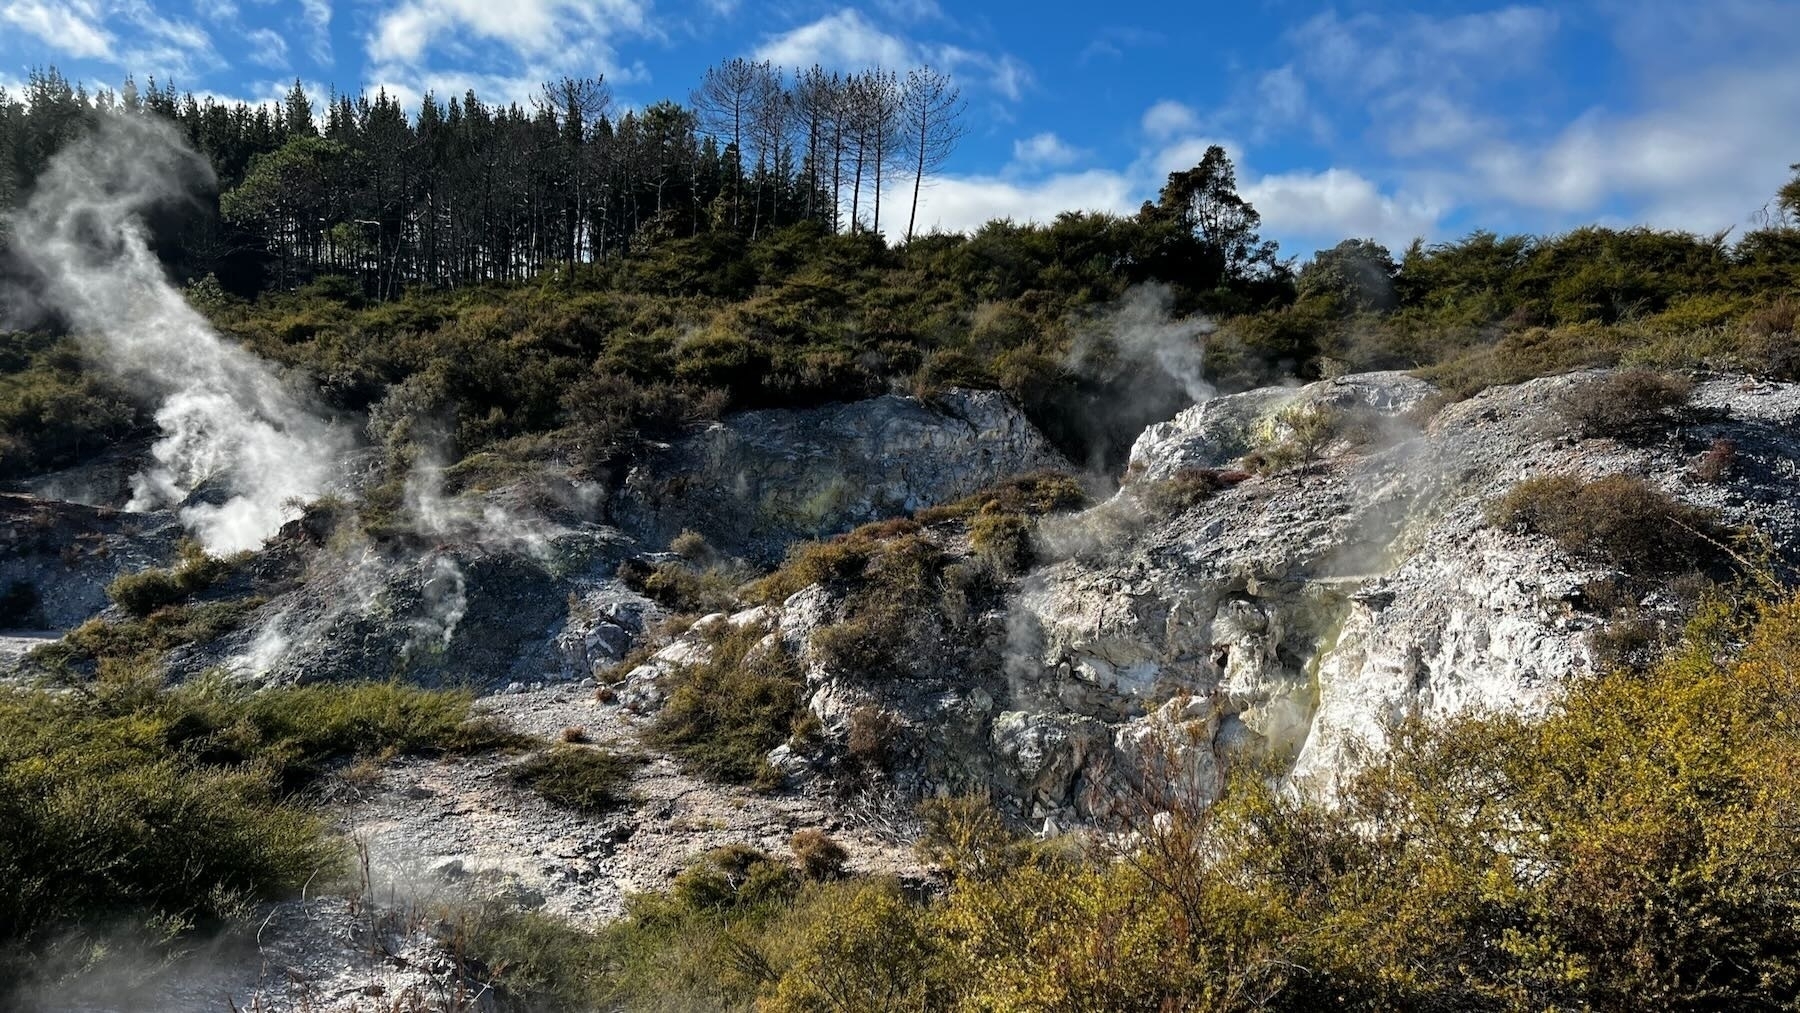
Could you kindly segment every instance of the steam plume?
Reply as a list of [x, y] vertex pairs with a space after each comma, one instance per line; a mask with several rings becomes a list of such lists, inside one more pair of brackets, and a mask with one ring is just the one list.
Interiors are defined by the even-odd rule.
[[191, 200], [191, 187], [213, 184], [211, 167], [168, 126], [142, 117], [104, 116], [97, 131], [58, 154], [40, 178], [28, 203], [11, 217], [19, 255], [43, 276], [43, 301], [64, 315], [90, 354], [161, 405], [154, 416], [164, 436], [153, 447], [155, 463], [135, 478], [131, 509], [173, 508], [208, 550], [219, 553], [257, 547], [305, 503], [326, 491], [350, 442], [347, 432], [311, 413], [261, 360], [220, 337], [170, 283], [149, 245], [145, 216], [164, 206]]
[[[1098, 323], [1097, 334], [1109, 341], [1118, 355], [1129, 361], [1153, 364], [1178, 384], [1194, 404], [1210, 400], [1218, 391], [1205, 377], [1205, 340], [1216, 328], [1207, 317], [1173, 317], [1174, 295], [1167, 285], [1149, 283], [1132, 288]], [[1079, 369], [1093, 352], [1089, 342], [1081, 342], [1075, 347], [1075, 364]]]

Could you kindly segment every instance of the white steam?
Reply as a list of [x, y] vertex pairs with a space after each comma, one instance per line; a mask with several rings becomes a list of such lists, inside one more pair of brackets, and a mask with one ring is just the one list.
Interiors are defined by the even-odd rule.
[[170, 283], [149, 244], [145, 216], [161, 207], [189, 200], [191, 186], [212, 184], [211, 168], [170, 127], [146, 118], [108, 115], [93, 135], [61, 151], [42, 174], [30, 199], [11, 219], [19, 254], [43, 276], [43, 300], [63, 315], [91, 354], [147, 396], [161, 401], [155, 417], [163, 435], [153, 448], [154, 463], [136, 478], [130, 509], [178, 508], [182, 520], [208, 550], [218, 554], [254, 548], [329, 487], [351, 442], [347, 432], [315, 415], [256, 356], [223, 340]]
[[[1212, 399], [1218, 391], [1205, 377], [1206, 338], [1216, 330], [1215, 323], [1203, 316], [1173, 318], [1173, 293], [1167, 285], [1148, 284], [1132, 288], [1098, 321], [1097, 336], [1111, 343], [1111, 351], [1127, 361], [1152, 363], [1180, 385], [1195, 404]], [[1098, 352], [1089, 342], [1080, 342], [1075, 349], [1074, 363], [1079, 370]]]

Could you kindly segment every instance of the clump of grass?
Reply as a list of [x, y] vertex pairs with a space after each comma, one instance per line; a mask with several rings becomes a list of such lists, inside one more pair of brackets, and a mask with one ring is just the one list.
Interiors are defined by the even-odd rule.
[[752, 783], [765, 789], [779, 784], [779, 773], [768, 764], [765, 754], [788, 739], [803, 708], [804, 681], [797, 664], [778, 638], [768, 638], [768, 630], [753, 623], [737, 626], [722, 622], [708, 634], [711, 656], [704, 662], [683, 667], [671, 675], [669, 697], [644, 737], [651, 746], [668, 750], [693, 774], [731, 783]]
[[734, 609], [738, 603], [737, 589], [745, 577], [734, 568], [716, 565], [701, 567], [685, 560], [651, 564], [635, 558], [621, 563], [617, 575], [627, 586], [675, 612], [705, 614]]
[[978, 555], [1002, 573], [1015, 574], [1028, 570], [1037, 557], [1037, 548], [1034, 542], [1035, 522], [1024, 515], [1004, 512], [990, 512], [977, 515], [969, 523], [971, 546]]
[[915, 516], [920, 523], [935, 524], [950, 520], [963, 520], [985, 513], [1019, 514], [1033, 516], [1079, 509], [1089, 504], [1088, 494], [1076, 477], [1063, 472], [1041, 471], [1006, 479], [976, 493], [950, 503], [921, 510]]
[[1728, 438], [1719, 438], [1712, 441], [1707, 451], [1703, 453], [1694, 464], [1693, 475], [1698, 481], [1709, 484], [1715, 484], [1724, 480], [1732, 471], [1735, 466], [1738, 454], [1736, 441]]
[[796, 866], [801, 875], [808, 880], [831, 880], [840, 878], [844, 875], [849, 856], [848, 851], [837, 841], [821, 830], [814, 828], [806, 828], [795, 832], [790, 839], [790, 849], [794, 857]]
[[515, 785], [535, 792], [553, 804], [583, 813], [597, 814], [606, 812], [630, 802], [628, 788], [633, 761], [607, 750], [565, 744], [537, 754], [507, 769], [507, 779]]
[[213, 586], [230, 574], [237, 562], [209, 555], [195, 542], [185, 539], [180, 546], [178, 563], [170, 568], [146, 570], [138, 573], [122, 575], [112, 581], [106, 588], [108, 598], [131, 615], [142, 618]]
[[53, 667], [65, 664], [91, 662], [109, 658], [126, 659], [153, 656], [185, 644], [209, 642], [240, 628], [267, 599], [253, 596], [239, 599], [165, 606], [143, 617], [112, 621], [101, 618], [91, 619], [67, 634], [62, 641], [38, 649], [32, 656], [37, 660]]
[[1248, 472], [1189, 467], [1181, 469], [1166, 479], [1138, 484], [1133, 487], [1138, 497], [1149, 511], [1160, 516], [1173, 516], [1195, 508], [1209, 500], [1218, 493], [1248, 478]]
[[327, 882], [344, 858], [319, 817], [297, 802], [295, 793], [345, 760], [355, 769], [394, 754], [476, 751], [518, 744], [519, 737], [472, 718], [470, 695], [386, 684], [318, 685], [250, 692], [221, 680], [206, 679], [173, 688], [163, 686], [147, 665], [108, 658], [82, 692], [0, 687], [0, 981], [43, 980], [44, 970], [93, 941], [130, 937], [160, 946], [188, 930], [237, 917], [254, 901], [285, 895], [316, 876]]

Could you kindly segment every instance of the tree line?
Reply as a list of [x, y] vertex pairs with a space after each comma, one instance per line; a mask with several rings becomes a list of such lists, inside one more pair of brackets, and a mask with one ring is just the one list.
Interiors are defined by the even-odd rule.
[[333, 94], [317, 108], [298, 80], [281, 104], [230, 103], [133, 80], [91, 93], [53, 69], [32, 72], [19, 96], [0, 88], [0, 209], [16, 204], [57, 150], [107, 115], [151, 115], [171, 121], [212, 164], [218, 178], [217, 217], [181, 239], [182, 256], [196, 273], [216, 272], [235, 291], [294, 287], [326, 272], [355, 274], [372, 296], [388, 296], [416, 284], [443, 287], [523, 279], [550, 269], [595, 263], [662, 240], [721, 233], [753, 240], [771, 230], [809, 221], [832, 233], [916, 234], [920, 196], [951, 156], [963, 131], [964, 102], [953, 79], [930, 67], [845, 73], [815, 67], [791, 72], [767, 62], [735, 58], [709, 68], [685, 105], [668, 99], [640, 109], [616, 110], [605, 78], [567, 78], [547, 83], [525, 103], [489, 103], [471, 91], [445, 101], [430, 93], [411, 111], [387, 94]]

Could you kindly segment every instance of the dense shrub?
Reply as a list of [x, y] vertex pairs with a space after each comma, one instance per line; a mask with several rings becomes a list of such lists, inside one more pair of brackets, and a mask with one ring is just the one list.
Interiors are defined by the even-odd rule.
[[1497, 526], [1535, 532], [1552, 538], [1563, 550], [1641, 576], [1669, 575], [1714, 566], [1724, 561], [1724, 548], [1732, 537], [1708, 511], [1685, 505], [1634, 476], [1614, 475], [1588, 482], [1566, 475], [1552, 475], [1523, 481], [1489, 507], [1488, 520]]
[[133, 616], [141, 618], [208, 588], [228, 576], [235, 564], [231, 561], [208, 555], [196, 542], [184, 541], [180, 548], [180, 557], [175, 566], [165, 569], [152, 569], [117, 577], [105, 588], [108, 598]]
[[141, 408], [116, 383], [88, 369], [74, 342], [45, 335], [0, 332], [0, 478], [9, 478], [72, 464], [105, 448], [142, 427], [147, 420]]
[[986, 512], [973, 517], [969, 525], [971, 548], [1000, 573], [1017, 574], [1027, 571], [1038, 555], [1033, 542], [1035, 523], [1021, 514]]
[[1708, 604], [1679, 649], [1645, 672], [1607, 671], [1574, 681], [1560, 705], [1542, 718], [1490, 713], [1396, 725], [1387, 758], [1344, 778], [1331, 805], [1277, 787], [1258, 770], [1241, 768], [1218, 805], [1198, 806], [1150, 787], [1138, 808], [1121, 812], [1129, 846], [1058, 849], [1019, 841], [978, 797], [928, 802], [922, 848], [951, 874], [942, 893], [920, 897], [874, 877], [804, 885], [785, 866], [746, 848], [709, 857], [664, 893], [635, 897], [623, 921], [559, 947], [507, 948], [524, 969], [578, 985], [590, 1005], [636, 1008], [1115, 1010], [1669, 1009], [1786, 1008], [1800, 998], [1800, 842], [1790, 830], [1800, 806], [1800, 726], [1790, 719], [1800, 656], [1800, 598], [1769, 606]]
[[773, 787], [780, 777], [767, 761], [765, 754], [788, 739], [801, 712], [804, 686], [798, 667], [778, 638], [768, 638], [769, 630], [751, 622], [738, 627], [723, 621], [706, 634], [710, 656], [701, 663], [684, 666], [667, 678], [668, 699], [645, 734], [647, 744], [670, 751], [688, 771], [717, 780]]
[[1692, 393], [1692, 381], [1683, 376], [1663, 374], [1649, 369], [1629, 369], [1614, 373], [1599, 381], [1572, 389], [1559, 401], [1558, 410], [1583, 436], [1640, 439], [1656, 434], [1667, 427], [1676, 412], [1687, 405]]
[[111, 658], [128, 659], [157, 654], [185, 644], [209, 642], [241, 627], [266, 600], [259, 597], [245, 598], [165, 606], [143, 617], [115, 621], [95, 617], [66, 634], [62, 640], [36, 650], [32, 657], [53, 667], [70, 662], [82, 663]]
[[730, 566], [710, 565], [703, 568], [688, 560], [670, 561], [652, 565], [641, 560], [631, 559], [621, 564], [617, 575], [627, 586], [677, 613], [708, 614], [732, 609], [738, 601], [737, 589], [746, 576]]
[[1079, 509], [1091, 502], [1086, 491], [1076, 477], [1063, 472], [1045, 471], [1009, 478], [969, 496], [945, 505], [928, 508], [917, 513], [915, 518], [923, 524], [934, 524], [949, 520], [966, 520], [984, 513], [1016, 514], [1033, 517]]
[[816, 829], [802, 829], [793, 834], [790, 841], [790, 849], [794, 857], [797, 869], [803, 877], [809, 880], [827, 880], [840, 878], [843, 874], [849, 856], [846, 849], [823, 831]]

